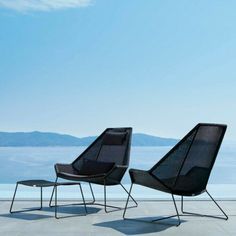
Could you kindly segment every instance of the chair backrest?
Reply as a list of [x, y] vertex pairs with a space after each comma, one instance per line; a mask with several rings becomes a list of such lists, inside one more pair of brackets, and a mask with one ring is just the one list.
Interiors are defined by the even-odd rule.
[[76, 168], [78, 168], [83, 160], [86, 159], [102, 162], [110, 162], [114, 163], [118, 165], [129, 165], [130, 155], [130, 151], [132, 132], [132, 128], [128, 127], [124, 128], [107, 128], [89, 147], [77, 158], [73, 161], [72, 165]]
[[201, 123], [196, 126], [177, 144], [158, 162], [155, 166], [150, 169], [150, 173], [158, 178], [166, 186], [173, 191], [182, 193], [190, 195], [195, 195], [199, 194], [206, 189], [206, 186], [217, 155], [225, 133], [227, 126], [219, 124], [205, 124]]

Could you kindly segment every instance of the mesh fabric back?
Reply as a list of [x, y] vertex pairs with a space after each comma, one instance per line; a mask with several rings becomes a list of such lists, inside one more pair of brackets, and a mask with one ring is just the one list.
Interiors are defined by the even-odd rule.
[[126, 146], [124, 145], [102, 145], [100, 152], [97, 159], [98, 161], [107, 162], [112, 162], [118, 165], [126, 165], [126, 160], [123, 158], [125, 158]]
[[[123, 165], [128, 165], [129, 163], [130, 149], [131, 142], [132, 128], [108, 128], [79, 156], [76, 160], [72, 163], [75, 168], [79, 167], [83, 159], [98, 160], [98, 161], [107, 162], [112, 162], [116, 164]], [[126, 133], [125, 137], [121, 145], [104, 145], [103, 143], [103, 139], [107, 131], [108, 132], [112, 132], [122, 133]]]
[[225, 132], [227, 126], [221, 125], [203, 124], [199, 124], [164, 157], [155, 167], [151, 169], [152, 174], [153, 174], [158, 178], [167, 186], [171, 189], [180, 191], [189, 192], [200, 192], [205, 189], [209, 176], [217, 154]]
[[96, 160], [97, 157], [100, 150], [101, 145], [102, 141], [102, 134], [79, 156], [72, 164], [75, 169], [79, 169], [83, 162], [83, 159]]
[[168, 187], [173, 187], [175, 180], [179, 173], [179, 171], [186, 156], [194, 137], [196, 133], [196, 129], [194, 129], [178, 144], [168, 153], [152, 168], [152, 174], [154, 175], [159, 179], [163, 181]]

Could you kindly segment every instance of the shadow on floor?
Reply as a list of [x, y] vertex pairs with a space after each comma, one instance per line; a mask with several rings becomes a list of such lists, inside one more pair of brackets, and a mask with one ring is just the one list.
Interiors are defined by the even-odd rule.
[[[85, 210], [84, 206], [67, 205], [63, 205], [65, 206], [59, 206], [57, 209], [57, 211], [60, 215], [60, 213], [64, 214], [79, 215], [83, 215], [85, 214]], [[87, 206], [88, 215], [90, 214], [94, 214], [100, 211], [101, 209], [102, 208], [93, 207], [89, 207]], [[45, 207], [44, 209], [43, 207], [43, 211], [49, 212], [53, 212], [54, 214], [54, 207]]]
[[[19, 212], [10, 214], [10, 213], [5, 214], [1, 214], [0, 217], [5, 217], [17, 219], [26, 220], [30, 221], [43, 219], [48, 218], [54, 218], [54, 208], [46, 207], [45, 206], [42, 210], [28, 211], [31, 209], [27, 208], [25, 208], [21, 210], [26, 210], [26, 212]], [[84, 207], [72, 206], [62, 206], [58, 208], [58, 215], [60, 215], [61, 213], [62, 218], [73, 217], [85, 216], [85, 214]], [[102, 209], [93, 207], [87, 207], [88, 212], [87, 215], [96, 213], [100, 211]], [[51, 212], [50, 215], [45, 214], [45, 213], [49, 213], [47, 212]]]
[[5, 214], [1, 214], [0, 217], [5, 217], [17, 219], [30, 221], [43, 219], [50, 218], [53, 216], [48, 215], [33, 213], [25, 212], [21, 212], [23, 213], [17, 213], [9, 214], [11, 213]]
[[[176, 219], [169, 219], [153, 223], [147, 221], [150, 221], [156, 219], [151, 217], [146, 217], [144, 218], [137, 218], [133, 219], [119, 220], [104, 222], [94, 224], [94, 226], [105, 227], [111, 228], [120, 232], [126, 235], [135, 235], [139, 234], [156, 233], [163, 231], [169, 228], [174, 227], [178, 224], [178, 220]], [[181, 223], [184, 223], [186, 221], [181, 220]]]

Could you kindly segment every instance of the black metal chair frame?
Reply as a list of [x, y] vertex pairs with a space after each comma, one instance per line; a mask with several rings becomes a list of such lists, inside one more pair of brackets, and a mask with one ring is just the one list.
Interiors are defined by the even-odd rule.
[[[182, 169], [194, 140], [195, 137], [200, 126], [205, 126], [203, 125], [212, 126], [221, 126], [223, 129], [223, 131], [218, 142], [218, 146], [216, 148], [213, 161], [210, 167], [210, 171], [212, 170], [215, 160], [219, 150], [221, 144], [226, 130], [226, 125], [208, 124], [199, 124], [191, 131], [177, 144], [155, 165], [149, 171], [145, 171], [145, 172], [149, 172], [149, 174], [161, 184], [165, 190], [164, 189], [163, 191], [171, 194], [175, 209], [176, 213], [175, 215], [159, 218], [151, 221], [151, 223], [159, 221], [170, 218], [176, 217], [178, 218], [178, 222], [177, 226], [181, 225], [180, 216], [198, 216], [215, 218], [220, 219], [228, 220], [228, 216], [227, 215], [207, 190], [206, 187], [203, 191], [186, 195], [180, 194], [182, 193], [177, 193], [175, 192], [171, 189], [162, 181], [150, 172], [155, 166], [158, 166], [158, 164], [163, 162], [168, 156], [169, 153], [170, 155], [173, 151], [174, 153], [175, 148], [181, 145], [184, 141], [187, 136], [195, 129], [197, 130], [191, 143], [189, 147], [186, 155], [177, 176], [176, 175], [175, 183], [176, 183], [180, 175], [180, 173]], [[192, 197], [190, 196], [194, 196], [204, 193], [202, 192], [206, 192], [210, 198], [223, 214], [225, 216], [221, 217], [222, 216], [207, 215], [190, 212], [184, 211], [184, 201], [183, 197], [185, 196]], [[132, 182], [129, 192], [125, 207], [125, 209], [123, 213], [123, 219], [140, 220], [136, 219], [127, 218], [125, 217], [126, 211], [128, 207], [129, 197], [131, 194], [132, 189], [135, 182], [136, 181], [133, 181], [130, 171], [131, 182]], [[179, 213], [174, 195], [181, 196], [181, 210], [182, 214], [179, 214]]]
[[[58, 182], [58, 176], [55, 181], [55, 185], [54, 185], [52, 193], [50, 199], [49, 203], [49, 207], [54, 207], [55, 209], [55, 217], [56, 219], [65, 218], [63, 217], [58, 217], [58, 210], [57, 210], [59, 206], [79, 205], [84, 205], [86, 214], [85, 215], [88, 213], [87, 208], [88, 205], [92, 205], [103, 206], [106, 213], [109, 213], [115, 211], [123, 210], [126, 208], [119, 207], [112, 205], [108, 205], [107, 202], [106, 184], [104, 182], [104, 204], [96, 202], [96, 200], [92, 186], [90, 182], [88, 182], [92, 197], [92, 201], [90, 202], [86, 202], [84, 196], [83, 189], [82, 191], [81, 183], [78, 182], [80, 189], [83, 201], [83, 203], [76, 203], [59, 205], [57, 204], [58, 200], [57, 195], [57, 186], [59, 186], [62, 184], [57, 184]], [[136, 205], [128, 207], [129, 208], [133, 208], [138, 206], [138, 204], [135, 199], [131, 196], [127, 190], [123, 185], [124, 184], [119, 183], [119, 184], [124, 190]], [[107, 208], [108, 208], [112, 208], [115, 210], [111, 210], [109, 212]], [[53, 197], [54, 195], [54, 206], [52, 203]]]
[[128, 198], [126, 202], [125, 208], [123, 214], [123, 219], [126, 220], [131, 220], [143, 222], [152, 223], [164, 220], [175, 217], [177, 217], [178, 221], [177, 225], [175, 226], [179, 226], [181, 223], [180, 216], [189, 216], [204, 217], [208, 217], [218, 219], [228, 220], [228, 216], [227, 215], [219, 205], [216, 201], [210, 194], [206, 189], [206, 192], [215, 205], [216, 205], [223, 214], [225, 217], [216, 216], [212, 215], [208, 215], [191, 212], [184, 211], [184, 202], [183, 197], [185, 196], [181, 196], [181, 210], [182, 214], [179, 213], [174, 195], [175, 194], [171, 194], [173, 203], [175, 208], [176, 214], [170, 216], [158, 218], [151, 221], [139, 220], [140, 219], [130, 218], [125, 217], [126, 211], [129, 207], [128, 208], [129, 198], [130, 195], [134, 184], [132, 183], [129, 191]]
[[[129, 195], [129, 193], [127, 189], [122, 185], [121, 180], [128, 167], [129, 160], [129, 156], [131, 141], [132, 128], [108, 128], [82, 153], [72, 163], [72, 164], [81, 159], [86, 152], [91, 148], [92, 148], [99, 138], [103, 136], [107, 131], [112, 131], [117, 129], [120, 130], [129, 130], [130, 134], [129, 133], [130, 137], [128, 140], [124, 155], [125, 155], [127, 159], [128, 157], [126, 165], [121, 165], [115, 164], [111, 170], [109, 172], [98, 177], [94, 176], [90, 176], [93, 178], [95, 177], [96, 181], [94, 182], [91, 180], [82, 178], [76, 178], [72, 180], [74, 181], [85, 182], [89, 184], [89, 185], [93, 200], [90, 202], [84, 202], [86, 206], [87, 205], [94, 205], [103, 206], [106, 213], [107, 213], [120, 210], [124, 210], [124, 207], [120, 207], [112, 205], [108, 205], [107, 202], [107, 192], [106, 188], [109, 186], [120, 185], [125, 192]], [[104, 204], [96, 202], [95, 196], [92, 187], [92, 183], [94, 184], [98, 184], [103, 185], [104, 191]], [[57, 202], [56, 185], [58, 181], [58, 177], [64, 179], [64, 176], [58, 176], [58, 173], [55, 182], [55, 186], [52, 192], [52, 193], [49, 204], [50, 207], [55, 207], [55, 217], [58, 218], [57, 215]], [[128, 208], [130, 208], [137, 207], [137, 203], [134, 198], [130, 195], [129, 197], [131, 198], [135, 205]], [[55, 203], [56, 204], [52, 205], [52, 201], [54, 194], [55, 196]], [[118, 173], [118, 179], [117, 179], [112, 175], [116, 173], [117, 175]], [[81, 186], [80, 187], [81, 193], [83, 196], [83, 191]], [[101, 146], [97, 155], [97, 157], [101, 150]], [[108, 208], [113, 208], [113, 210], [108, 210]], [[81, 205], [79, 204], [72, 204], [75, 205]]]
[[[58, 205], [58, 186], [67, 186], [71, 184], [64, 184], [57, 181], [58, 178], [57, 178], [54, 185], [52, 193], [50, 199], [49, 203], [49, 207], [54, 207], [55, 218], [58, 219], [70, 217], [72, 216], [58, 216], [58, 208], [63, 206], [76, 205], [83, 205], [85, 211], [84, 216], [86, 216], [88, 212], [84, 196], [81, 185], [81, 183], [79, 182], [72, 182], [71, 186], [72, 185], [76, 185], [74, 184], [80, 185], [79, 186], [80, 190], [82, 199], [82, 203], [77, 203]], [[55, 204], [53, 205], [51, 205], [52, 200], [53, 196], [54, 193], [55, 197]], [[73, 216], [75, 216], [74, 214]]]
[[212, 215], [207, 215], [191, 212], [184, 211], [184, 202], [183, 197], [185, 196], [181, 196], [181, 212], [182, 212], [184, 216], [196, 216], [207, 217], [219, 219], [228, 220], [228, 216], [227, 215], [224, 211], [219, 205], [216, 201], [210, 194], [207, 190], [205, 191], [210, 198], [213, 202], [219, 209], [222, 212], [225, 217], [216, 216]]

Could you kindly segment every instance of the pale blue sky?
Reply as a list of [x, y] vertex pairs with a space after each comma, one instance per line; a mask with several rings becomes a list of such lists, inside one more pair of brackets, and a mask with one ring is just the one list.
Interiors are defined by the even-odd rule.
[[[210, 0], [181, 0], [177, 1], [145, 0], [110, 0], [78, 1], [77, 5], [53, 5], [35, 6], [33, 1], [28, 1], [31, 5], [22, 7], [20, 0], [14, 0], [11, 6], [7, 5], [5, 0], [0, 1], [0, 131], [30, 131], [35, 130], [65, 133], [80, 136], [97, 134], [107, 127], [118, 126], [132, 126], [135, 132], [141, 132], [168, 137], [181, 137], [198, 122], [215, 122], [228, 124], [227, 138], [236, 140], [236, 13], [236, 1]], [[79, 7], [82, 1], [84, 7]]]

